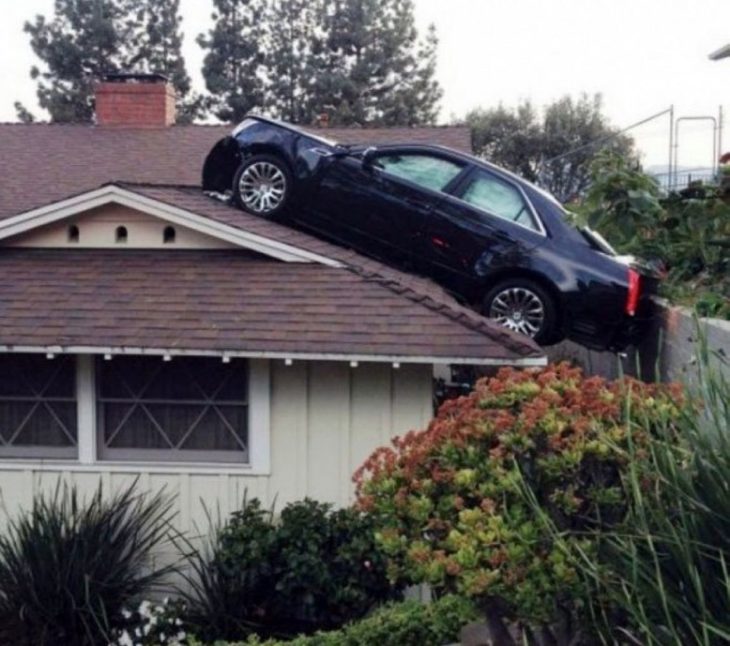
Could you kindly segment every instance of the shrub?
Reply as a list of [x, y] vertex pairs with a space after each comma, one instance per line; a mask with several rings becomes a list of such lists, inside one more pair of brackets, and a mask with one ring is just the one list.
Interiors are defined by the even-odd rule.
[[146, 600], [142, 601], [135, 610], [122, 609], [121, 618], [117, 621], [112, 634], [113, 641], [108, 646], [183, 646], [187, 643], [181, 615], [183, 610], [182, 604], [165, 599], [161, 604], [156, 604]]
[[660, 199], [659, 187], [653, 179], [631, 166], [626, 159], [611, 153], [604, 153], [598, 156], [592, 167], [592, 186], [579, 210], [579, 219], [585, 219], [589, 225], [598, 230], [621, 252], [660, 259], [669, 271], [663, 286], [664, 293], [677, 302], [699, 303], [699, 314], [730, 319], [730, 207], [727, 196], [710, 187], [688, 191], [688, 196], [673, 195], [666, 199]]
[[[624, 484], [628, 461], [626, 448], [631, 441], [636, 447], [635, 457], [641, 459], [654, 419], [677, 415], [677, 389], [645, 384], [629, 379], [609, 383], [600, 378], [583, 378], [580, 370], [562, 364], [539, 370], [501, 369], [496, 378], [480, 380], [471, 395], [445, 403], [426, 431], [412, 432], [375, 452], [356, 474], [358, 505], [376, 518], [379, 541], [389, 557], [389, 574], [394, 582], [427, 582], [439, 590], [454, 591], [479, 600], [491, 616], [514, 616], [526, 622], [546, 623], [578, 604], [586, 589], [563, 550], [547, 537], [521, 490], [523, 478], [537, 494], [539, 503], [571, 544], [591, 553], [591, 531], [617, 523], [625, 516], [627, 501]], [[630, 434], [626, 408], [648, 420], [649, 426]]]
[[217, 533], [209, 549], [192, 554], [194, 573], [190, 578], [193, 592], [188, 594], [192, 623], [204, 638], [242, 638], [255, 631], [265, 635], [289, 635], [337, 627], [366, 614], [376, 605], [395, 596], [397, 591], [390, 586], [385, 573], [385, 559], [376, 545], [371, 521], [366, 515], [351, 509], [333, 511], [329, 505], [308, 500], [287, 505], [276, 523], [272, 513], [262, 509], [257, 499], [244, 504]]
[[172, 568], [155, 568], [149, 553], [165, 540], [171, 515], [172, 501], [161, 493], [150, 498], [135, 494], [133, 485], [107, 500], [103, 500], [101, 486], [87, 502], [80, 500], [77, 488], [59, 484], [53, 494], [35, 498], [31, 511], [13, 520], [0, 538], [0, 643], [33, 646], [80, 646], [108, 643], [113, 622], [121, 616], [122, 609], [149, 592]]
[[[473, 604], [464, 598], [448, 595], [429, 605], [414, 601], [408, 601], [389, 604], [377, 610], [371, 615], [336, 631], [323, 632], [307, 637], [300, 637], [290, 641], [262, 641], [256, 636], [237, 646], [278, 646], [282, 645], [291, 646], [440, 646], [457, 641], [460, 630], [464, 625], [477, 618], [478, 614]], [[215, 646], [226, 646], [220, 642], [216, 642]]]
[[[630, 510], [625, 529], [618, 528], [602, 536], [602, 549], [596, 554], [581, 553], [574, 563], [580, 574], [612, 604], [607, 608], [596, 595], [591, 598], [595, 624], [606, 643], [618, 641], [653, 646], [671, 644], [711, 646], [730, 643], [730, 413], [730, 364], [724, 363], [725, 375], [711, 367], [705, 350], [697, 353], [705, 360], [697, 396], [705, 404], [701, 415], [688, 412], [675, 421], [673, 434], [652, 435], [649, 446], [649, 468], [656, 474], [655, 488], [644, 488], [637, 477], [630, 478]], [[558, 529], [549, 522], [546, 529], [559, 538]]]

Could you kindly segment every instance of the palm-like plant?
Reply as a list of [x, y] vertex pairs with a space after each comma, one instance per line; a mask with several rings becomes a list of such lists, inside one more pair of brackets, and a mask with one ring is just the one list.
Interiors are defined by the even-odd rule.
[[173, 500], [162, 492], [150, 497], [135, 493], [135, 483], [119, 493], [105, 500], [100, 486], [88, 501], [83, 501], [75, 487], [59, 483], [53, 493], [36, 498], [30, 511], [12, 520], [0, 539], [0, 643], [30, 646], [89, 646], [108, 643], [111, 625], [123, 608], [147, 593], [171, 571], [172, 567], [155, 567], [150, 554], [166, 540], [172, 516]]

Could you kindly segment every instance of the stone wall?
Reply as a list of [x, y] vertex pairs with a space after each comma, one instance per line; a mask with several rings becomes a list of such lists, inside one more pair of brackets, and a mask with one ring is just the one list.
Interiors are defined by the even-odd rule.
[[716, 365], [730, 378], [730, 322], [716, 319], [696, 319], [690, 310], [659, 301], [657, 319], [639, 347], [620, 355], [613, 353], [591, 351], [568, 341], [546, 349], [550, 361], [571, 360], [583, 367], [587, 374], [595, 374], [610, 378], [616, 378], [622, 373], [641, 377], [646, 380], [677, 381], [695, 381], [697, 373], [698, 338], [703, 335], [708, 349], [725, 357], [725, 361], [715, 361]]

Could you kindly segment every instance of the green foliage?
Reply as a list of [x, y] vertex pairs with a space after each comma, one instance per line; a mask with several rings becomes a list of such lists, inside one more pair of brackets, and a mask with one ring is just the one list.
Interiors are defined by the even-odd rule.
[[198, 43], [207, 51], [203, 71], [215, 116], [225, 121], [237, 121], [253, 109], [298, 123], [313, 123], [321, 114], [327, 114], [333, 124], [355, 124], [410, 125], [435, 122], [441, 91], [435, 79], [436, 37], [433, 28], [422, 41], [416, 31], [412, 0], [308, 0], [215, 0], [214, 26], [208, 36], [199, 37]]
[[[38, 80], [37, 96], [41, 107], [49, 112], [53, 122], [87, 122], [93, 119], [93, 83], [105, 73], [122, 71], [128, 52], [127, 47], [132, 41], [138, 23], [126, 21], [131, 14], [133, 0], [56, 0], [54, 6], [54, 17], [48, 21], [45, 16], [37, 15], [34, 21], [25, 23], [24, 30], [29, 34], [32, 49], [47, 68], [43, 71], [36, 66], [31, 67], [31, 78]], [[26, 115], [27, 111], [19, 105], [18, 110]]]
[[181, 0], [137, 0], [136, 15], [141, 24], [136, 40], [134, 53], [126, 64], [128, 68], [137, 71], [151, 72], [165, 75], [175, 88], [177, 96], [177, 123], [189, 123], [199, 116], [203, 116], [203, 108], [202, 97], [192, 91], [192, 86], [181, 51], [182, 43], [181, 19], [179, 7]]
[[[639, 473], [631, 469], [629, 481], [629, 511], [625, 526], [605, 532], [600, 538], [601, 549], [593, 554], [564, 550], [579, 573], [592, 587], [594, 594], [587, 596], [591, 603], [594, 621], [605, 643], [645, 644], [649, 646], [713, 646], [730, 642], [730, 569], [730, 414], [730, 365], [724, 357], [710, 355], [705, 347], [699, 346], [701, 379], [691, 396], [703, 406], [699, 411], [688, 410], [678, 419], [665, 420], [659, 427], [672, 425], [672, 433], [653, 434], [646, 450], [639, 456], [636, 447], [629, 445], [629, 455], [632, 461], [645, 460], [654, 475], [654, 487], [644, 487]], [[553, 523], [547, 522], [544, 529], [560, 541], [560, 533]]]
[[36, 498], [31, 511], [13, 520], [0, 536], [0, 643], [23, 646], [89, 646], [108, 642], [111, 627], [124, 609], [152, 590], [172, 568], [155, 566], [150, 553], [166, 541], [173, 503], [161, 493], [149, 498], [134, 493], [134, 485], [108, 499], [103, 499], [101, 487], [87, 502], [81, 500], [76, 489], [59, 483], [54, 493]]
[[622, 157], [612, 154], [601, 154], [592, 167], [592, 186], [579, 210], [590, 226], [600, 231], [619, 251], [661, 260], [669, 271], [664, 288], [672, 300], [698, 302], [700, 314], [730, 318], [730, 206], [710, 188], [701, 199], [689, 199], [675, 195], [662, 201], [656, 182]]
[[[466, 123], [471, 127], [473, 147], [476, 154], [517, 173], [530, 181], [537, 182], [565, 203], [584, 193], [591, 181], [590, 165], [601, 149], [610, 149], [626, 156], [633, 156], [633, 141], [625, 136], [614, 136], [616, 132], [608, 123], [602, 111], [601, 96], [597, 95], [592, 98], [584, 95], [576, 99], [566, 96], [545, 107], [541, 115], [528, 100], [511, 109], [501, 105], [496, 108], [472, 110], [466, 117]], [[600, 140], [600, 145], [591, 145]]]
[[[38, 14], [34, 21], [25, 23], [24, 30], [29, 34], [32, 49], [45, 66], [43, 70], [36, 66], [31, 67], [31, 77], [38, 82], [37, 94], [40, 106], [48, 111], [53, 122], [91, 122], [94, 113], [93, 84], [105, 74], [119, 72], [157, 72], [169, 75], [182, 100], [183, 116], [192, 116], [190, 103], [185, 101], [191, 89], [180, 50], [181, 42], [179, 0], [164, 0], [160, 2], [149, 0], [55, 0], [52, 20]], [[17, 102], [16, 109], [21, 120], [28, 121], [34, 117], [25, 107]]]
[[456, 641], [460, 630], [464, 625], [476, 619], [478, 615], [473, 603], [461, 597], [448, 595], [428, 605], [415, 601], [408, 601], [390, 604], [378, 609], [371, 615], [337, 631], [323, 632], [307, 637], [299, 637], [289, 641], [262, 641], [253, 635], [247, 642], [227, 645], [217, 641], [214, 646], [316, 646], [439, 646]]
[[420, 41], [416, 27], [412, 0], [344, 0], [331, 7], [325, 2], [321, 26], [325, 31], [321, 50], [315, 53], [315, 71], [314, 93], [316, 100], [314, 113], [327, 112], [332, 123], [345, 125], [354, 124], [411, 125], [434, 123], [438, 113], [438, 106], [442, 93], [435, 78], [437, 40], [435, 30], [432, 26], [424, 41]]
[[642, 250], [642, 241], [651, 239], [656, 233], [656, 224], [664, 209], [660, 202], [659, 187], [655, 180], [641, 172], [638, 168], [633, 166], [622, 156], [611, 153], [601, 152], [591, 167], [591, 185], [584, 202], [584, 211], [589, 226], [605, 234], [610, 230], [610, 242], [622, 251], [635, 252]]
[[560, 545], [548, 540], [521, 492], [523, 478], [537, 494], [539, 503], [566, 538], [569, 545], [593, 552], [592, 531], [621, 522], [626, 509], [625, 476], [628, 470], [627, 447], [630, 440], [638, 447], [645, 446], [650, 428], [631, 434], [626, 408], [630, 403], [632, 414], [650, 421], [678, 414], [676, 390], [627, 379], [609, 383], [599, 378], [583, 378], [581, 371], [562, 364], [542, 370], [501, 370], [496, 378], [480, 380], [471, 395], [445, 403], [425, 432], [414, 432], [375, 452], [357, 473], [358, 504], [373, 515], [379, 526], [378, 539], [390, 558], [389, 573], [394, 582], [427, 582], [438, 590], [454, 591], [476, 599], [486, 607], [488, 615], [514, 616], [528, 624], [550, 622], [564, 611], [571, 612], [581, 605], [586, 589]]
[[308, 500], [287, 505], [275, 523], [272, 512], [262, 510], [257, 499], [246, 503], [241, 511], [234, 513], [226, 525], [220, 529], [207, 550], [195, 552], [191, 558], [195, 573], [190, 578], [193, 591], [187, 594], [192, 624], [198, 634], [206, 638], [242, 638], [253, 632], [265, 635], [289, 635], [337, 627], [368, 612], [377, 604], [394, 596], [397, 592], [388, 583], [385, 573], [385, 559], [375, 544], [373, 527], [368, 517], [351, 509], [334, 511], [327, 505]]
[[261, 108], [264, 101], [264, 61], [263, 42], [266, 35], [266, 23], [267, 7], [266, 0], [213, 0], [214, 10], [212, 17], [214, 25], [207, 36], [198, 35], [197, 43], [206, 51], [202, 71], [209, 95], [206, 99], [208, 106], [216, 117], [225, 122], [239, 122], [246, 113], [256, 108]]
[[267, 22], [271, 25], [270, 44], [267, 53], [267, 58], [270, 77], [267, 95], [267, 107], [274, 114], [287, 121], [295, 123], [311, 123], [316, 116], [315, 97], [316, 56], [322, 49], [321, 36], [318, 31], [318, 26], [323, 18], [323, 5], [321, 1], [303, 0], [271, 0]]

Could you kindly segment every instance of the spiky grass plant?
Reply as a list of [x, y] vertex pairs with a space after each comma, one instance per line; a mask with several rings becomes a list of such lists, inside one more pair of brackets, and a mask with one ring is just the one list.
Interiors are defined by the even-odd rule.
[[156, 568], [150, 555], [166, 541], [172, 518], [173, 500], [163, 492], [150, 496], [136, 494], [135, 483], [109, 498], [103, 497], [101, 487], [87, 500], [83, 500], [76, 487], [59, 483], [53, 492], [36, 498], [30, 511], [11, 520], [6, 530], [0, 534], [0, 643], [24, 646], [89, 646], [109, 643], [110, 628], [122, 609], [150, 592], [173, 568], [169, 566]]
[[[728, 377], [730, 366], [722, 355], [710, 353], [704, 341], [700, 341], [697, 354], [699, 379], [689, 390], [693, 405], [686, 408], [680, 418], [659, 425], [647, 452], [630, 445], [628, 451], [631, 464], [643, 466], [628, 470], [627, 487], [629, 494], [628, 516], [622, 526], [601, 535], [598, 552], [588, 554], [563, 541], [565, 552], [595, 592], [588, 598], [589, 620], [602, 643], [656, 646], [711, 646], [730, 643], [730, 381]], [[525, 490], [545, 528], [559, 541], [560, 533], [547, 515], [541, 511], [533, 493]], [[642, 419], [635, 416], [635, 426], [641, 427]]]

